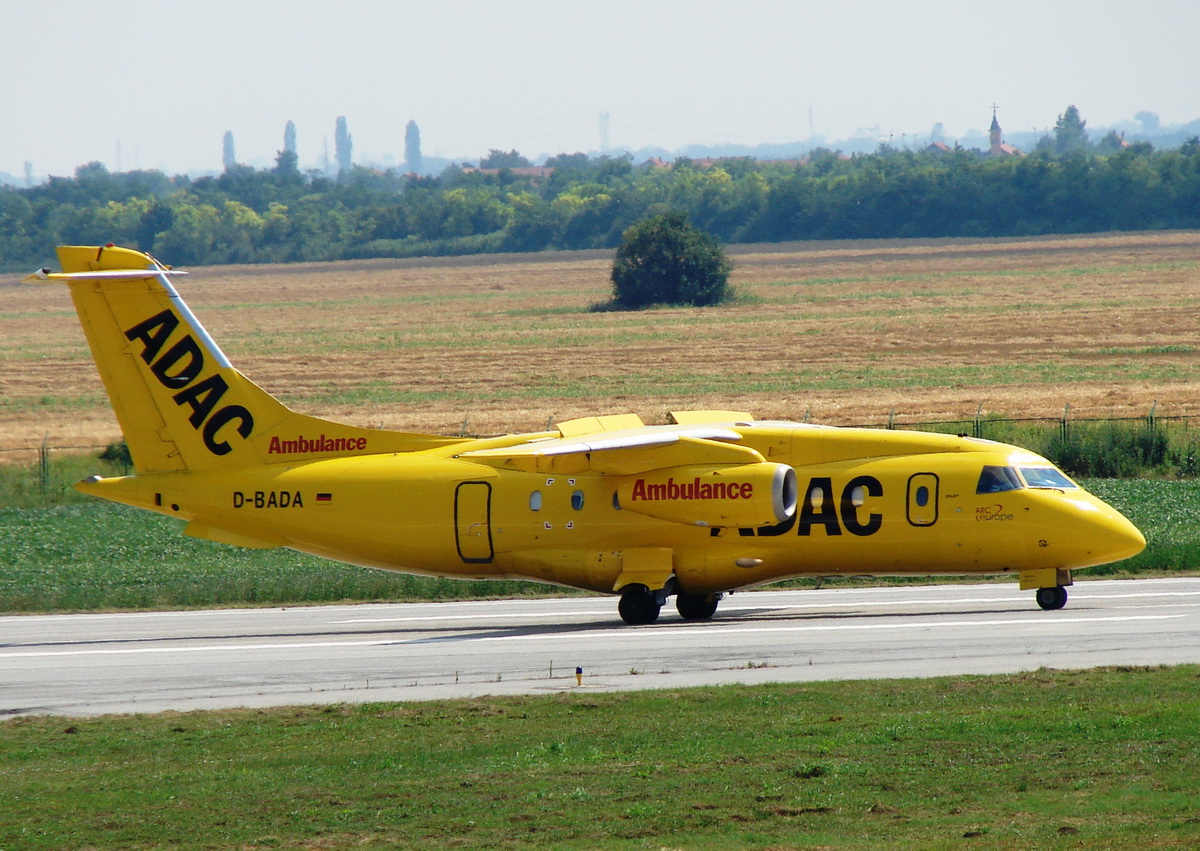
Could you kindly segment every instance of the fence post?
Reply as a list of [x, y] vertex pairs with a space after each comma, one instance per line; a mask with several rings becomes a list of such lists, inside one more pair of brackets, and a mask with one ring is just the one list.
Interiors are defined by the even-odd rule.
[[1157, 400], [1154, 400], [1151, 407], [1148, 417], [1148, 426], [1151, 432], [1155, 429], [1156, 423], [1156, 416]]
[[893, 408], [889, 413], [887, 429], [890, 430], [895, 430], [895, 411]]
[[978, 405], [974, 421], [973, 436], [980, 440], [983, 436], [983, 428], [981, 419], [982, 411], [982, 401]]
[[48, 432], [44, 437], [43, 442], [39, 450], [39, 480], [40, 492], [44, 496], [49, 492], [50, 486], [50, 474], [49, 457]]
[[1060, 424], [1060, 434], [1064, 445], [1068, 441], [1069, 435], [1069, 415], [1071, 406], [1068, 402], [1065, 406], [1063, 415]]

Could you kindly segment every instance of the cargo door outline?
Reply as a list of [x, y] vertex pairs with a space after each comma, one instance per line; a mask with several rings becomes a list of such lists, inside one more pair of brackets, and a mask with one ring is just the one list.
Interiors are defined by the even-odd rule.
[[491, 485], [487, 482], [462, 482], [455, 490], [455, 531], [458, 553], [464, 563], [472, 564], [491, 563], [493, 559], [493, 546], [490, 525], [490, 509]]
[[918, 527], [930, 527], [938, 521], [939, 479], [935, 473], [916, 473], [909, 478], [907, 489], [907, 518], [910, 525]]

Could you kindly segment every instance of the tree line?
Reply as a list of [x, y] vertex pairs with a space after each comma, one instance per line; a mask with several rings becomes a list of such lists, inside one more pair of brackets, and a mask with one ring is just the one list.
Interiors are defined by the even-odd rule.
[[628, 226], [648, 216], [680, 211], [697, 227], [728, 243], [844, 238], [1029, 236], [1043, 234], [1200, 227], [1200, 138], [1175, 149], [1157, 150], [1147, 143], [1056, 149], [1048, 144], [1027, 155], [991, 158], [966, 150], [902, 150], [883, 145], [874, 153], [848, 156], [820, 148], [799, 161], [760, 161], [748, 158], [635, 164], [630, 158], [563, 154], [532, 170], [516, 152], [493, 151], [480, 170], [449, 167], [436, 178], [350, 166], [335, 176], [298, 170], [294, 151], [281, 150], [272, 169], [232, 164], [220, 175], [194, 179], [151, 171], [111, 172], [97, 162], [79, 167], [73, 175], [28, 188], [0, 188], [0, 268], [20, 270], [49, 261], [53, 245], [117, 243], [149, 251], [168, 263], [180, 265], [276, 262], [616, 247]]

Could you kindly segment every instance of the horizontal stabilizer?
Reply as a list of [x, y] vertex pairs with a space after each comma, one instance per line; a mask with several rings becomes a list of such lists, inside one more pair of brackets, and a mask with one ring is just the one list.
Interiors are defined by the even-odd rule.
[[99, 280], [136, 280], [156, 278], [162, 275], [176, 276], [181, 275], [186, 275], [187, 271], [164, 269], [125, 270], [102, 270], [96, 271], [55, 273], [43, 268], [23, 279], [21, 283]]

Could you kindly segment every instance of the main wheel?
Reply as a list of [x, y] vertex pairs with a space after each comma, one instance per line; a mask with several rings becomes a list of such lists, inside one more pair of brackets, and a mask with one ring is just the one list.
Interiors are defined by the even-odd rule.
[[1062, 586], [1039, 588], [1036, 593], [1036, 599], [1039, 606], [1044, 610], [1055, 610], [1062, 609], [1066, 604], [1068, 598], [1068, 594], [1066, 588]]
[[619, 614], [625, 623], [631, 625], [646, 625], [656, 621], [661, 609], [661, 605], [653, 594], [643, 586], [634, 586], [625, 590], [622, 594], [618, 607]]
[[714, 615], [718, 607], [719, 600], [718, 595], [690, 594], [680, 592], [676, 598], [676, 607], [679, 614], [686, 620], [708, 620]]

